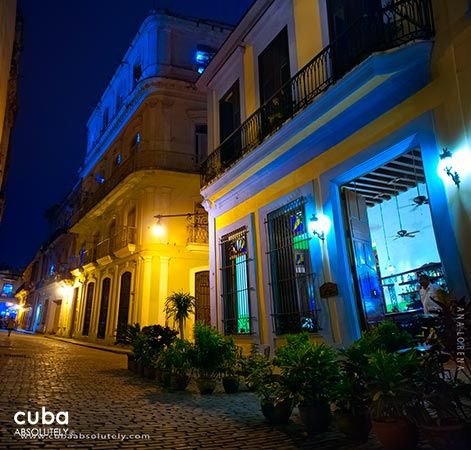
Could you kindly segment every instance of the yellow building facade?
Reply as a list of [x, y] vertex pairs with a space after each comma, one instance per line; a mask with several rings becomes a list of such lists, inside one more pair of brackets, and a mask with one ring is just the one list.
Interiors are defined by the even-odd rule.
[[[44, 332], [104, 344], [114, 344], [119, 333], [128, 323], [173, 325], [164, 314], [165, 301], [172, 292], [183, 291], [196, 296], [196, 319], [209, 322], [209, 299], [207, 214], [201, 205], [199, 165], [207, 155], [206, 102], [205, 93], [196, 89], [194, 82], [230, 30], [227, 26], [207, 21], [153, 12], [145, 19], [87, 123], [88, 143], [79, 181], [54, 214], [55, 220], [66, 236], [73, 236], [74, 251], [67, 259], [67, 268], [72, 277], [54, 295], [61, 295], [40, 312], [33, 306], [31, 313]], [[53, 294], [49, 291], [36, 294], [52, 299]], [[188, 336], [195, 318], [187, 322]]]
[[16, 0], [6, 0], [0, 3], [0, 220], [2, 218], [5, 200], [4, 195], [4, 187], [7, 168], [7, 159], [9, 147], [11, 129], [13, 125], [16, 109], [17, 82], [19, 67], [19, 57], [21, 42], [21, 21], [17, 19], [17, 4]]
[[[384, 6], [379, 2], [365, 2], [353, 11], [349, 1], [300, 0], [257, 1], [235, 29], [197, 83], [208, 91], [209, 157], [203, 165], [202, 193], [209, 216], [211, 306], [213, 323], [245, 347], [255, 343], [276, 347], [287, 333], [303, 331], [338, 346], [354, 341], [368, 325], [386, 317], [402, 320], [420, 311], [418, 275], [424, 273], [457, 296], [468, 296], [471, 279], [471, 249], [466, 234], [470, 219], [470, 91], [471, 59], [466, 49], [471, 42], [471, 21], [468, 1], [403, 1]], [[448, 146], [451, 155], [442, 152]]]

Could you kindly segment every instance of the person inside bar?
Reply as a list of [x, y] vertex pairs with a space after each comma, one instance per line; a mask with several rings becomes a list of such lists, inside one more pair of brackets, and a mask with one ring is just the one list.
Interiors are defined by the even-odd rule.
[[424, 314], [433, 314], [440, 310], [440, 307], [432, 300], [437, 298], [437, 294], [439, 287], [433, 283], [432, 283], [430, 278], [427, 274], [423, 273], [419, 276], [420, 291], [419, 291], [421, 303], [423, 304]]

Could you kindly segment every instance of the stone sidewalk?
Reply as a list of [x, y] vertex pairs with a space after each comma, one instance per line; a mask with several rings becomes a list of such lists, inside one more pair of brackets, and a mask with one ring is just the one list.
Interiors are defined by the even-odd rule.
[[[261, 449], [378, 450], [382, 449], [373, 436], [366, 445], [352, 445], [334, 431], [310, 439], [305, 435], [295, 411], [291, 424], [274, 428], [265, 423], [254, 394], [247, 392], [231, 395], [218, 392], [211, 396], [201, 397], [191, 385], [190, 392], [176, 393], [161, 391], [154, 382], [140, 378], [126, 370], [126, 356], [36, 336], [13, 334], [9, 339], [5, 332], [0, 332], [0, 375], [2, 382], [0, 401], [0, 449], [22, 449], [26, 448], [63, 449], [71, 448], [90, 449], [203, 449], [256, 450]], [[53, 440], [23, 439], [14, 435], [17, 430], [28, 426], [15, 424], [13, 417], [17, 411], [39, 411], [43, 407], [52, 412], [67, 411], [69, 415], [69, 436], [74, 431], [81, 439], [57, 439]], [[102, 436], [106, 439], [91, 439], [97, 433], [105, 435], [127, 435], [124, 440]]]

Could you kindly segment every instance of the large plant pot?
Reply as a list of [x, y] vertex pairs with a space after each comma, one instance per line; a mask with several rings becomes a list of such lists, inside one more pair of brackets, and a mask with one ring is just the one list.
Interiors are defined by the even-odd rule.
[[469, 431], [466, 430], [463, 423], [456, 423], [450, 422], [437, 425], [423, 426], [424, 435], [432, 447], [437, 450], [446, 450], [450, 449], [457, 450], [469, 450], [471, 447], [471, 437]]
[[370, 415], [368, 411], [355, 414], [350, 414], [337, 411], [334, 415], [336, 425], [339, 431], [345, 435], [349, 439], [358, 442], [367, 442], [372, 425]]
[[162, 387], [166, 387], [166, 388], [170, 387], [171, 383], [171, 372], [169, 371], [164, 370], [160, 370], [158, 379], [159, 383]]
[[156, 369], [153, 367], [144, 367], [143, 370], [143, 376], [146, 378], [151, 379], [155, 379], [156, 377]]
[[291, 415], [293, 408], [293, 402], [290, 400], [285, 400], [281, 402], [275, 404], [271, 401], [261, 400], [261, 409], [263, 414], [270, 424], [274, 425], [287, 424]]
[[133, 354], [127, 354], [127, 366], [128, 370], [135, 372], [137, 371], [137, 362]]
[[187, 387], [190, 381], [190, 377], [188, 375], [184, 374], [171, 374], [170, 379], [170, 387], [175, 390], [180, 391], [184, 391]]
[[327, 431], [332, 419], [329, 402], [319, 402], [315, 404], [300, 404], [298, 407], [301, 420], [306, 429], [309, 434], [315, 434]]
[[378, 439], [385, 449], [386, 450], [412, 450], [417, 447], [418, 437], [417, 427], [410, 421], [404, 418], [385, 418], [381, 420], [374, 420], [372, 428]]
[[208, 395], [213, 393], [216, 387], [216, 380], [212, 378], [206, 378], [198, 377], [196, 381], [199, 391], [202, 395]]
[[239, 391], [240, 380], [238, 376], [225, 376], [222, 381], [225, 392], [229, 394], [236, 393]]
[[142, 378], [144, 375], [144, 366], [142, 362], [143, 361], [137, 361], [137, 372]]

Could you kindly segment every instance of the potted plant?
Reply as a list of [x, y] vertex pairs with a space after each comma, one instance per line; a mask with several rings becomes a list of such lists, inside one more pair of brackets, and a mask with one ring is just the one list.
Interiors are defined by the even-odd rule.
[[225, 359], [225, 355], [227, 344], [223, 337], [218, 333], [216, 329], [202, 323], [196, 322], [194, 330], [194, 337], [195, 341], [190, 352], [192, 365], [197, 375], [196, 383], [201, 394], [211, 394], [214, 390], [216, 386], [216, 379], [224, 372]]
[[239, 366], [240, 356], [237, 348], [234, 343], [232, 339], [226, 341], [224, 356], [224, 371], [222, 381], [223, 386], [226, 393], [236, 393], [239, 391], [240, 379], [238, 372], [239, 370]]
[[[180, 339], [176, 339], [174, 343], [169, 348], [163, 352], [166, 368], [169, 372], [170, 376], [169, 382], [171, 389], [182, 391], [186, 389], [189, 383], [190, 379], [189, 373], [191, 369], [190, 355], [191, 345], [188, 341]], [[166, 382], [167, 380], [164, 375], [162, 381]]]
[[471, 385], [459, 379], [448, 378], [445, 374], [439, 358], [435, 352], [440, 352], [439, 348], [435, 348], [422, 359], [422, 390], [424, 394], [423, 423], [422, 428], [429, 443], [437, 450], [452, 448], [458, 450], [468, 449], [470, 441], [469, 430], [466, 430], [466, 423], [469, 419], [471, 411]]
[[167, 327], [163, 327], [160, 325], [151, 325], [142, 328], [142, 333], [145, 337], [145, 343], [142, 354], [141, 361], [144, 368], [143, 370], [144, 376], [151, 379], [156, 377], [156, 365], [155, 363], [162, 351], [169, 347], [176, 338], [177, 332]]
[[260, 352], [257, 344], [252, 344], [250, 352], [247, 356], [243, 355], [239, 355], [239, 374], [243, 377], [246, 386], [249, 391], [255, 391], [255, 388], [249, 379], [252, 373], [257, 367], [259, 362], [265, 361], [268, 358]]
[[330, 401], [334, 400], [334, 388], [339, 378], [336, 354], [333, 349], [323, 344], [312, 344], [307, 333], [287, 336], [287, 344], [277, 350], [274, 364], [280, 367], [282, 374], [286, 380], [288, 388], [295, 394], [298, 404], [301, 420], [309, 433], [319, 433], [327, 430], [331, 420]]
[[277, 375], [273, 373], [274, 367], [267, 357], [258, 353], [252, 360], [250, 373], [248, 376], [248, 382], [260, 399], [261, 411], [269, 423], [273, 425], [286, 424], [291, 416], [294, 404], [294, 396], [287, 386], [286, 381], [281, 375]]
[[184, 339], [184, 333], [185, 323], [189, 316], [195, 312], [195, 305], [196, 299], [188, 293], [180, 292], [173, 292], [166, 300], [164, 309], [167, 319], [172, 317], [174, 324], [178, 323], [180, 339]]
[[384, 349], [369, 355], [368, 361], [368, 387], [372, 399], [371, 408], [373, 423], [373, 430], [381, 443], [387, 450], [409, 450], [416, 447], [418, 436], [416, 425], [421, 408], [421, 402], [419, 384], [419, 359], [414, 351], [388, 353]]
[[118, 330], [117, 335], [116, 344], [131, 346], [133, 349], [130, 353], [127, 353], [127, 364], [128, 370], [135, 372], [137, 371], [137, 360], [136, 355], [134, 349], [134, 343], [137, 335], [141, 332], [140, 325], [137, 323], [133, 325], [129, 324], [123, 326]]
[[363, 442], [367, 442], [371, 427], [371, 420], [369, 411], [370, 399], [367, 386], [367, 379], [365, 371], [368, 363], [367, 356], [363, 352], [361, 346], [354, 344], [347, 349], [340, 351], [340, 377], [339, 382], [335, 385], [334, 392], [336, 408], [334, 415], [336, 423], [338, 429], [350, 439], [356, 441]]

